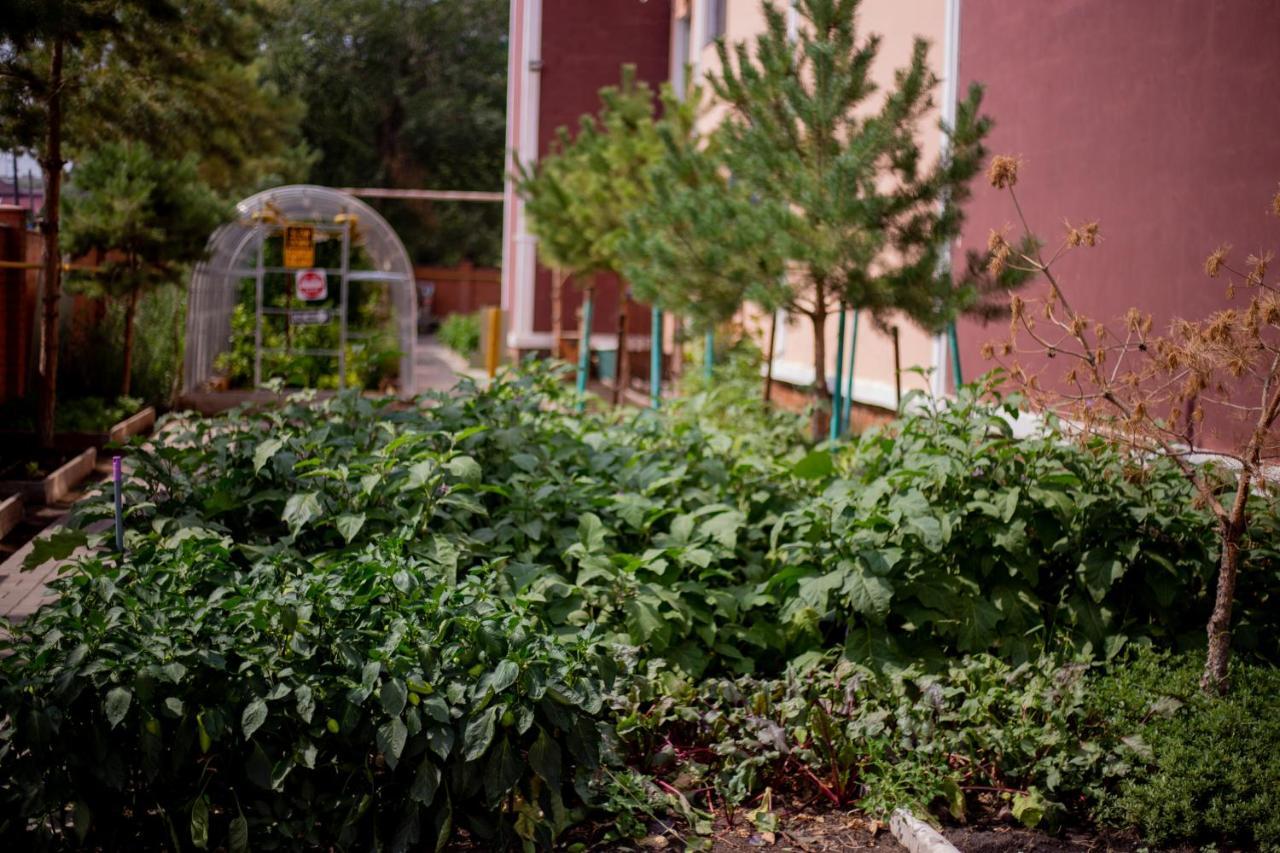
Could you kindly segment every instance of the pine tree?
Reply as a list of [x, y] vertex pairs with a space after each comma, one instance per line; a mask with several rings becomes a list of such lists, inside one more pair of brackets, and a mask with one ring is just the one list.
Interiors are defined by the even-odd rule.
[[646, 201], [630, 211], [619, 249], [622, 271], [634, 287], [637, 297], [684, 316], [708, 331], [729, 318], [748, 300], [768, 313], [780, 308], [778, 284], [785, 269], [775, 208], [758, 204], [742, 183], [732, 179], [717, 136], [698, 133], [694, 119], [705, 97], [702, 89], [693, 85], [680, 103], [664, 97], [664, 116], [681, 115], [680, 120], [663, 122], [657, 127], [662, 152], [648, 171], [650, 190]]
[[199, 259], [213, 231], [231, 212], [199, 178], [194, 156], [175, 161], [157, 157], [142, 144], [107, 143], [76, 164], [64, 206], [67, 249], [74, 257], [95, 251], [105, 258], [98, 271], [85, 277], [97, 289], [125, 301], [123, 361], [120, 395], [129, 396], [138, 302], [144, 293], [161, 285], [179, 283], [187, 265]]
[[[985, 154], [981, 143], [991, 123], [979, 114], [981, 87], [973, 86], [958, 107], [947, 154], [926, 167], [920, 141], [925, 116], [936, 106], [932, 95], [939, 81], [928, 65], [928, 42], [916, 38], [908, 67], [899, 70], [877, 109], [866, 109], [877, 89], [871, 73], [881, 44], [878, 35], [862, 37], [855, 26], [859, 0], [796, 0], [802, 21], [794, 38], [789, 36], [783, 13], [771, 3], [763, 3], [767, 29], [751, 44], [717, 45], [723, 71], [708, 76], [713, 93], [730, 109], [716, 133], [734, 182], [757, 205], [759, 220], [776, 225], [778, 245], [791, 273], [784, 279], [757, 282], [790, 312], [810, 318], [815, 339], [813, 394], [820, 405], [815, 409], [814, 438], [820, 438], [831, 395], [826, 382], [826, 318], [843, 308], [861, 309], [882, 326], [899, 311], [929, 330], [937, 330], [977, 299], [973, 282], [953, 280], [940, 262], [963, 222], [960, 207]], [[705, 220], [695, 228], [712, 230]]]

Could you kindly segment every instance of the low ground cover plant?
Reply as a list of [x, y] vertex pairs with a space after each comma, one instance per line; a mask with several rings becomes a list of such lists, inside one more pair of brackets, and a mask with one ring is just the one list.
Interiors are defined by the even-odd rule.
[[1210, 845], [1224, 841], [1241, 849], [1280, 850], [1280, 714], [1280, 672], [1275, 667], [1236, 663], [1232, 669], [1232, 689], [1225, 697], [1207, 697], [1198, 689], [1204, 661], [1196, 653], [1172, 657], [1147, 655], [1097, 681], [1095, 703], [1122, 725], [1130, 726], [1143, 750], [1140, 771], [1118, 781], [1114, 796], [1100, 802], [1101, 819], [1120, 826], [1137, 826], [1145, 837], [1160, 845], [1190, 841]]
[[744, 813], [766, 790], [797, 801], [816, 796], [835, 806], [853, 804], [880, 818], [901, 805], [958, 819], [1004, 810], [1024, 825], [1050, 827], [1097, 818], [1120, 827], [1136, 827], [1154, 843], [1225, 842], [1246, 849], [1280, 849], [1275, 797], [1280, 787], [1277, 722], [1280, 718], [1280, 682], [1274, 667], [1239, 665], [1235, 674], [1240, 689], [1220, 701], [1205, 698], [1197, 689], [1199, 657], [1193, 652], [1171, 657], [1140, 646], [1109, 665], [1048, 659], [1013, 665], [989, 655], [963, 656], [941, 670], [868, 668], [830, 654], [797, 659], [781, 677], [692, 680], [656, 667], [614, 700], [618, 735], [631, 762], [655, 778], [682, 785], [697, 808]]
[[[13, 635], [0, 678], [0, 791], [15, 817], [4, 829], [15, 839], [35, 830], [56, 844], [90, 831], [98, 844], [145, 836], [213, 846], [430, 845], [460, 826], [495, 847], [518, 839], [545, 846], [590, 806], [631, 809], [637, 769], [682, 792], [678, 812], [700, 827], [700, 808], [745, 809], [772, 787], [795, 786], [834, 805], [882, 809], [904, 801], [958, 816], [1003, 802], [1028, 824], [1080, 818], [1140, 764], [1144, 720], [1117, 727], [1089, 699], [1094, 670], [1140, 644], [1177, 645], [1201, 624], [1215, 549], [1211, 524], [1167, 464], [1058, 440], [1054, 432], [1017, 439], [1008, 426], [1016, 401], [996, 402], [969, 388], [950, 409], [922, 407], [844, 447], [813, 449], [762, 409], [726, 418], [713, 392], [663, 414], [580, 413], [556, 369], [532, 367], [480, 388], [470, 383], [410, 406], [348, 393], [321, 402], [302, 394], [274, 408], [207, 419], [171, 417], [154, 448], [138, 448], [127, 488], [127, 556], [94, 556], [61, 581], [62, 598]], [[1259, 660], [1274, 657], [1275, 544], [1258, 540], [1241, 591], [1241, 647]], [[68, 553], [82, 539], [72, 532], [39, 544], [32, 562]], [[589, 772], [601, 755], [629, 757], [632, 767]], [[111, 513], [105, 496], [82, 507], [81, 522]], [[1138, 804], [1116, 820], [1155, 826]], [[1260, 531], [1276, 526], [1259, 504]]]

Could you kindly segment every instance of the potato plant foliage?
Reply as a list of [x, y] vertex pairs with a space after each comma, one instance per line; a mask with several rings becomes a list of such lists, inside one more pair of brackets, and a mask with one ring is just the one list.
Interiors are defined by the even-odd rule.
[[[173, 418], [152, 448], [135, 448], [128, 487], [126, 556], [100, 551], [73, 564], [56, 586], [61, 597], [5, 639], [0, 674], [0, 832], [21, 850], [35, 843], [216, 848], [432, 848], [461, 826], [490, 845], [548, 846], [585, 809], [594, 767], [610, 746], [607, 695], [622, 695], [649, 662], [689, 679], [778, 676], [796, 656], [830, 654], [870, 668], [911, 659], [925, 673], [954, 653], [986, 652], [1017, 665], [1065, 643], [1101, 658], [1136, 638], [1173, 642], [1202, 622], [1213, 540], [1208, 520], [1164, 462], [1141, 465], [1111, 449], [1065, 443], [1053, 433], [1014, 439], [1007, 420], [1013, 409], [968, 390], [947, 410], [921, 409], [843, 449], [812, 451], [773, 425], [710, 417], [693, 405], [660, 415], [581, 414], [554, 371], [530, 367], [481, 389], [469, 384], [412, 406], [348, 395], [207, 419]], [[1274, 630], [1275, 563], [1262, 548], [1243, 595], [1241, 638]], [[79, 540], [71, 533], [41, 543], [32, 561], [66, 555]], [[104, 495], [81, 509], [81, 522], [110, 514]], [[1028, 763], [1019, 777], [1050, 779], [1051, 769]]]

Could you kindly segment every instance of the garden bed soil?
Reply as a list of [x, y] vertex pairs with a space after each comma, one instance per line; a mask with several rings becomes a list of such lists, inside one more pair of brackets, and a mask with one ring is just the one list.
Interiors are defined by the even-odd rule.
[[712, 850], [716, 853], [733, 853], [737, 851], [775, 850], [782, 851], [810, 851], [814, 853], [830, 853], [868, 849], [887, 851], [905, 851], [890, 832], [887, 825], [855, 813], [829, 812], [779, 815], [778, 830], [770, 835], [755, 831], [748, 821], [738, 819], [733, 827], [717, 825]]
[[1012, 825], [991, 825], [965, 828], [947, 827], [941, 832], [961, 853], [1087, 853], [1138, 853], [1144, 851], [1171, 853], [1194, 853], [1198, 848], [1188, 846], [1160, 847], [1144, 842], [1132, 833], [1090, 829], [1066, 829], [1056, 835]]

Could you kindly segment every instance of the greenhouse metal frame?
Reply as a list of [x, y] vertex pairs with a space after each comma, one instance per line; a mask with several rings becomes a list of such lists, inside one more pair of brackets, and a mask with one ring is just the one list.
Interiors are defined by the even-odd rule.
[[[335, 350], [291, 350], [296, 354], [334, 357], [338, 364], [339, 387], [345, 387], [347, 342], [360, 336], [347, 329], [349, 284], [356, 281], [386, 283], [395, 316], [400, 362], [398, 385], [401, 396], [415, 395], [414, 370], [417, 335], [417, 301], [413, 266], [400, 240], [388, 223], [371, 206], [340, 190], [312, 185], [289, 185], [263, 191], [238, 203], [236, 220], [219, 228], [210, 238], [205, 259], [193, 269], [188, 298], [187, 332], [183, 387], [186, 392], [200, 391], [215, 375], [215, 360], [231, 346], [231, 315], [239, 299], [240, 283], [247, 278], [255, 281], [254, 387], [262, 387], [261, 361], [263, 354], [275, 351], [262, 345], [264, 317], [289, 311], [264, 305], [264, 276], [292, 271], [296, 268], [264, 265], [265, 243], [288, 225], [304, 225], [342, 239], [341, 266], [325, 269], [326, 276], [337, 275], [340, 284], [336, 316], [339, 326], [339, 347]], [[362, 247], [373, 268], [368, 270], [350, 270], [349, 258], [353, 243]]]

